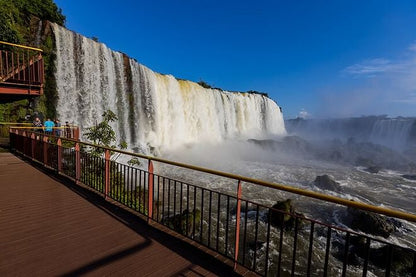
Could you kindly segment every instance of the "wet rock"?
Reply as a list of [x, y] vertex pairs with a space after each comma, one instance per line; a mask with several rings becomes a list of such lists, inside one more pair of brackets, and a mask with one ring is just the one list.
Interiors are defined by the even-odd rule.
[[286, 230], [290, 230], [291, 228], [292, 230], [295, 225], [296, 221], [297, 218], [298, 222], [298, 225], [302, 223], [300, 218], [304, 217], [304, 215], [296, 212], [291, 199], [288, 199], [284, 201], [279, 201], [275, 204], [272, 207], [270, 217], [270, 222], [272, 226], [276, 227], [280, 227], [284, 226]]
[[374, 164], [375, 163], [371, 160], [370, 159], [359, 156], [356, 160], [355, 163], [357, 166], [372, 167]]
[[193, 225], [196, 224], [195, 227], [196, 230], [199, 230], [199, 228], [201, 220], [201, 213], [199, 209], [197, 209], [190, 212], [187, 210], [183, 210], [182, 214], [178, 214], [168, 218], [162, 222], [170, 228], [182, 234], [191, 233], [193, 228]]
[[[292, 217], [291, 213], [292, 215], [294, 212], [294, 208], [292, 205], [292, 199], [288, 199], [284, 201], [279, 201], [275, 204], [272, 207], [270, 218], [271, 224], [274, 226], [280, 226], [285, 223], [287, 223]], [[275, 210], [279, 210], [280, 211], [275, 211]]]
[[349, 207], [348, 209], [348, 213], [350, 220], [350, 227], [372, 235], [385, 237], [385, 238], [389, 237], [391, 233], [395, 230], [394, 224], [385, 217], [371, 212], [360, 210], [355, 208]]
[[268, 139], [267, 140], [251, 139], [246, 140], [250, 143], [252, 143], [259, 146], [264, 149], [269, 150], [275, 150], [279, 143], [277, 141]]
[[380, 173], [378, 172], [382, 169], [380, 167], [376, 166], [370, 166], [365, 169], [365, 170], [370, 173], [374, 174], [376, 173]]
[[267, 242], [262, 241], [258, 241], [256, 242], [252, 241], [248, 243], [248, 246], [250, 250], [257, 251], [261, 249], [264, 245]]
[[338, 192], [340, 191], [340, 187], [339, 183], [334, 180], [333, 178], [328, 175], [324, 175], [320, 176], [317, 176], [315, 180], [314, 181], [314, 185], [320, 188], [325, 190], [329, 190], [333, 191]]
[[416, 175], [413, 175], [405, 174], [401, 176], [404, 178], [410, 180], [416, 180]]
[[[348, 262], [350, 264], [357, 265], [361, 263], [360, 259], [361, 260], [366, 258], [368, 250], [368, 257], [370, 262], [374, 265], [381, 268], [386, 268], [389, 262], [390, 250], [391, 252], [391, 261], [390, 267], [392, 271], [396, 273], [400, 276], [405, 276], [410, 275], [412, 271], [413, 261], [413, 255], [412, 250], [396, 246], [391, 246], [391, 250], [389, 244], [378, 248], [372, 247], [372, 243], [367, 251], [367, 238], [360, 236], [353, 236], [350, 238], [350, 242], [351, 248], [349, 249]], [[344, 257], [340, 255], [340, 260]]]

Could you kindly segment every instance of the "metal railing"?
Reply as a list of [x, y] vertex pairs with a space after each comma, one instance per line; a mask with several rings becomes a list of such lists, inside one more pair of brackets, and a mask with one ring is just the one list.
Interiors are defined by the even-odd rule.
[[[40, 127], [36, 127], [31, 123], [17, 123], [20, 126], [13, 126], [13, 129], [18, 129], [22, 131], [26, 131], [36, 133], [44, 133], [49, 136], [49, 135], [53, 135], [55, 137], [60, 137], [69, 139], [78, 140], [80, 135], [79, 127], [71, 124], [60, 126], [62, 127], [46, 127], [44, 126]], [[11, 124], [16, 124], [16, 123], [0, 122], [0, 127], [7, 128], [9, 134], [9, 129]]]
[[[275, 193], [284, 191], [331, 203], [325, 209], [358, 209], [387, 215], [403, 219], [409, 222], [416, 222], [416, 215], [374, 206], [286, 186], [162, 159], [98, 146], [89, 143], [37, 133], [25, 129], [10, 128], [10, 143], [12, 149], [96, 191], [108, 200], [115, 201], [147, 217], [148, 221], [157, 222], [234, 261], [234, 266], [240, 265], [265, 276], [366, 276], [370, 271], [377, 276], [416, 276], [416, 251], [412, 247], [396, 245], [378, 236], [373, 236], [344, 227], [337, 226], [318, 221], [293, 211], [247, 199], [242, 194], [249, 187], [266, 188]], [[136, 159], [134, 163], [126, 164], [115, 161], [110, 157], [121, 154]], [[213, 188], [212, 184], [218, 182], [218, 178], [225, 178], [229, 187], [234, 187], [235, 191], [225, 191], [224, 186]], [[215, 178], [208, 181], [188, 177], [196, 172], [211, 175]], [[153, 169], [156, 162], [158, 166], [159, 174]], [[92, 154], [91, 149], [99, 150], [96, 155]], [[174, 171], [165, 168], [174, 166]], [[282, 200], [283, 205], [291, 202]]]
[[5, 50], [0, 48], [0, 83], [17, 86], [32, 86], [41, 89], [43, 84], [44, 74], [44, 67], [41, 49], [14, 44], [0, 41], [0, 45], [9, 49]]

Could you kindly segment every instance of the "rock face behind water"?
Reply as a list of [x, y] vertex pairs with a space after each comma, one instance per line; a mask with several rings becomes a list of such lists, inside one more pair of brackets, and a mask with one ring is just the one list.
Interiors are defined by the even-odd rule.
[[386, 217], [379, 215], [375, 213], [365, 211], [354, 208], [349, 207], [348, 211], [350, 219], [350, 227], [372, 235], [385, 237], [385, 238], [389, 237], [392, 232], [394, 232], [395, 228], [393, 223], [389, 221]]
[[325, 190], [329, 190], [337, 192], [341, 191], [340, 190], [340, 184], [334, 180], [331, 176], [327, 175], [320, 175], [322, 176], [317, 176], [314, 182], [314, 185], [320, 188]]

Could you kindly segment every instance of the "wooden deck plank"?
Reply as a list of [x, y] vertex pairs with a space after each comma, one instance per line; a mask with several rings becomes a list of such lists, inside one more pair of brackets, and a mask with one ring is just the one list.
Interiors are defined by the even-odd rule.
[[117, 207], [86, 190], [68, 183], [64, 184], [22, 160], [8, 153], [0, 153], [0, 276], [19, 275], [83, 275], [100, 276], [104, 275], [177, 276], [226, 276], [235, 275], [231, 268], [197, 248], [186, 243], [147, 224], [141, 219]]

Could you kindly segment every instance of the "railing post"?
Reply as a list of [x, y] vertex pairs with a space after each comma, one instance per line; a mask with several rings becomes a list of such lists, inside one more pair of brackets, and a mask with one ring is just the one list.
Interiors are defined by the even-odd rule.
[[47, 159], [48, 161], [47, 152], [47, 144], [48, 138], [45, 134], [43, 137], [43, 162], [46, 167], [47, 163]]
[[58, 138], [57, 143], [58, 150], [57, 157], [57, 168], [59, 174], [62, 170], [62, 142], [61, 138]]
[[[9, 127], [9, 136], [10, 148], [11, 150], [15, 149], [15, 145], [14, 140], [16, 137], [17, 136], [11, 135], [14, 133], [13, 129]], [[0, 53], [1, 55], [1, 50]], [[0, 61], [1, 63], [1, 59]]]
[[239, 247], [240, 227], [241, 207], [242, 188], [240, 179], [238, 182], [237, 195], [237, 202], [236, 221], [235, 241], [235, 246], [234, 265], [234, 270], [236, 270], [237, 266], [238, 257], [239, 251]]
[[111, 150], [107, 149], [105, 151], [105, 198], [107, 201], [110, 190], [110, 151]]
[[76, 172], [75, 176], [76, 184], [79, 184], [80, 176], [80, 168], [81, 170], [80, 161], [80, 146], [78, 142], [76, 142], [75, 145], [75, 174]]
[[152, 220], [153, 212], [153, 188], [154, 184], [153, 183], [154, 179], [153, 170], [154, 172], [153, 164], [152, 160], [149, 159], [148, 166], [148, 208], [148, 223], [150, 223], [151, 218]]
[[31, 136], [31, 157], [33, 161], [35, 157], [35, 142], [36, 144], [35, 137], [36, 139], [35, 133], [32, 133]]
[[75, 127], [73, 130], [73, 139], [78, 140], [79, 140], [79, 127]]

